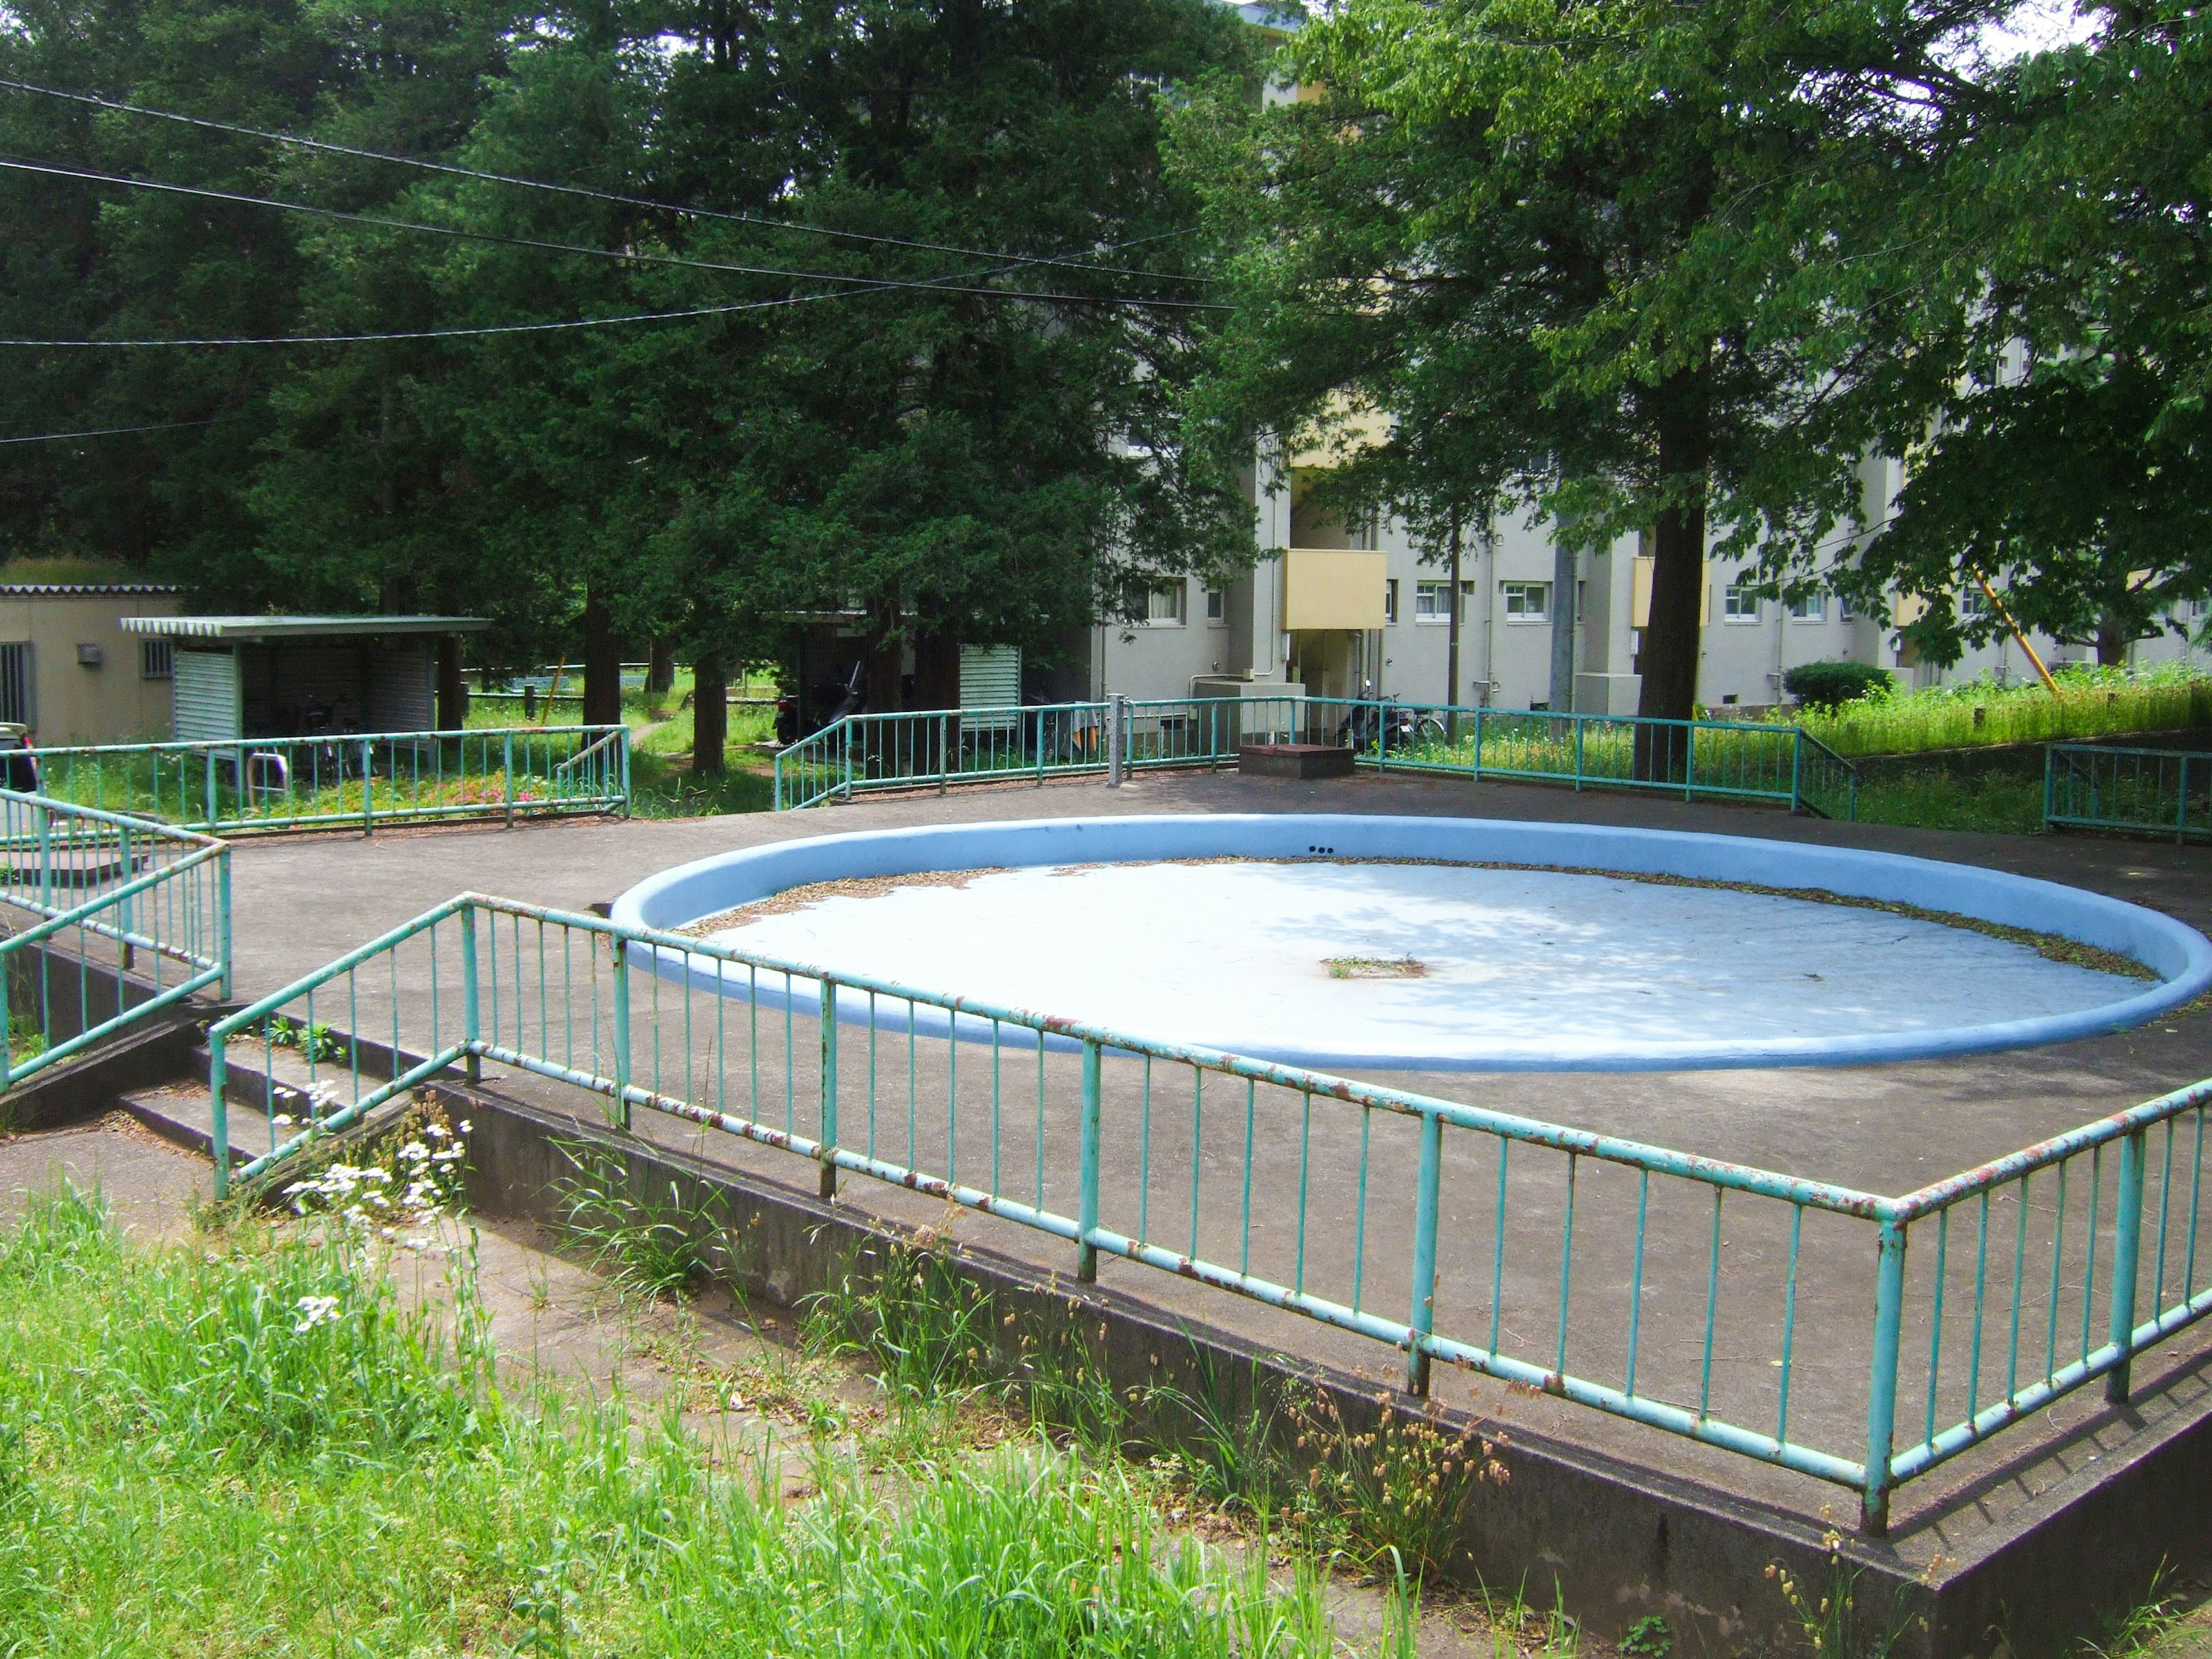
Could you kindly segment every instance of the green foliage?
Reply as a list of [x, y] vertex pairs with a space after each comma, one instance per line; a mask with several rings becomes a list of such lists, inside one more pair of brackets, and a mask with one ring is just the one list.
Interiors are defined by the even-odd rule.
[[1887, 693], [1894, 684], [1893, 676], [1886, 669], [1852, 661], [1822, 661], [1796, 665], [1785, 672], [1782, 680], [1785, 693], [1808, 707], [1832, 709], [1865, 698]]
[[310, 1064], [338, 1058], [344, 1052], [344, 1044], [331, 1026], [322, 1022], [295, 1021], [281, 1015], [270, 1017], [264, 1027], [265, 1041], [270, 1048], [295, 1049]]
[[2212, 680], [2185, 664], [2173, 664], [2144, 671], [2075, 666], [2057, 672], [2058, 695], [2033, 679], [2000, 684], [1986, 678], [1852, 702], [1833, 709], [1792, 709], [1781, 715], [1845, 756], [1899, 754], [1995, 744], [2083, 739], [2133, 732], [2183, 730], [2212, 725]]
[[[76, 9], [27, 6], [0, 39], [0, 74], [459, 166], [706, 207], [720, 218], [434, 174], [16, 94], [0, 98], [0, 137], [9, 154], [479, 232], [461, 240], [11, 173], [1, 178], [0, 328], [27, 339], [408, 332], [676, 312], [669, 321], [548, 333], [381, 340], [324, 350], [19, 352], [25, 371], [0, 380], [0, 430], [161, 425], [161, 430], [0, 453], [0, 552], [114, 556], [175, 576], [220, 609], [399, 607], [488, 612], [493, 660], [577, 657], [586, 611], [620, 635], [668, 640], [694, 660], [774, 655], [793, 611], [861, 607], [886, 651], [923, 634], [1022, 644], [1040, 657], [1163, 571], [1217, 571], [1249, 556], [1249, 514], [1230, 476], [1188, 460], [1173, 442], [1174, 400], [1200, 320], [1189, 198], [1158, 165], [1159, 92], [1241, 58], [1247, 31], [1212, 0], [1023, 0], [1000, 7], [877, 0], [862, 6], [585, 7], [526, 14], [472, 1], [384, 16], [282, 0], [247, 11], [208, 0], [95, 1]], [[634, 256], [597, 258], [518, 245], [526, 240]]]
[[[1273, 1583], [1165, 1529], [1144, 1489], [1111, 1465], [1092, 1468], [1032, 1440], [889, 1480], [830, 1458], [815, 1497], [785, 1504], [776, 1456], [691, 1439], [678, 1413], [635, 1413], [623, 1397], [576, 1406], [547, 1386], [502, 1401], [484, 1347], [437, 1354], [430, 1317], [399, 1307], [376, 1256], [332, 1255], [340, 1239], [245, 1230], [148, 1249], [125, 1244], [90, 1199], [66, 1192], [33, 1205], [0, 1252], [0, 1647], [70, 1659], [125, 1651], [236, 1657], [264, 1652], [848, 1653], [1030, 1659], [1322, 1659], [1335, 1650], [1311, 1576]], [[452, 1261], [451, 1297], [471, 1301], [474, 1267], [465, 1249]]]
[[1644, 1659], [1666, 1659], [1674, 1650], [1674, 1637], [1663, 1615], [1650, 1614], [1638, 1619], [1625, 1633], [1619, 1645], [1620, 1652], [1625, 1655], [1642, 1656]]
[[623, 1164], [577, 1144], [556, 1141], [554, 1146], [569, 1169], [553, 1182], [558, 1235], [565, 1243], [580, 1249], [592, 1267], [618, 1291], [652, 1299], [681, 1300], [709, 1272], [716, 1244], [734, 1243], [734, 1237], [704, 1201], [687, 1202], [672, 1178], [665, 1194], [635, 1194]]
[[1644, 714], [1688, 717], [1694, 696], [1698, 599], [1711, 520], [1721, 552], [1826, 566], [1838, 531], [1863, 523], [1869, 413], [1850, 399], [1863, 339], [1837, 325], [1827, 263], [1886, 234], [1891, 203], [1931, 165], [1922, 94], [1945, 40], [2005, 7], [1931, 3], [1678, 8], [1617, 0], [1562, 9], [1523, 0], [1349, 0], [1309, 21], [1286, 46], [1281, 71], [1317, 95], [1255, 111], [1241, 88], [1221, 87], [1176, 124], [1174, 155], [1201, 193], [1237, 301], [1198, 411], [1231, 447], [1267, 428], [1344, 463], [1332, 487], [1349, 499], [1409, 507], [1418, 525], [1519, 507], [1550, 513], [1585, 545], [1653, 531], [1656, 560], [1652, 616], [1643, 638]]

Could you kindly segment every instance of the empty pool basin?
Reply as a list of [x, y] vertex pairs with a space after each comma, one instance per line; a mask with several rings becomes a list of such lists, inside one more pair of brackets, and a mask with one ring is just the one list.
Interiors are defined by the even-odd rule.
[[[823, 836], [718, 855], [659, 873], [629, 890], [613, 908], [616, 921], [666, 933], [752, 905], [702, 937], [746, 958], [741, 966], [678, 940], [631, 945], [632, 962], [666, 979], [818, 1015], [823, 974], [839, 984], [839, 1021], [1022, 1046], [1039, 1040], [1030, 1024], [992, 1020], [991, 1013], [1044, 1017], [1047, 1042], [1135, 1038], [1335, 1070], [1622, 1070], [1865, 1063], [2029, 1046], [2128, 1028], [2212, 987], [2212, 942], [2173, 918], [2085, 890], [1985, 869], [1877, 853], [1747, 837], [1486, 820], [1356, 816], [1176, 816], [956, 825]], [[961, 1000], [961, 1011], [903, 1000], [915, 991]]]

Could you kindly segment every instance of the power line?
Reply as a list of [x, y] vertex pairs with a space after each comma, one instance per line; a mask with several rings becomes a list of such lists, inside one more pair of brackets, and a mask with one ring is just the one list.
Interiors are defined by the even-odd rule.
[[209, 426], [236, 416], [220, 416], [200, 420], [162, 422], [130, 426], [33, 434], [0, 438], [0, 445], [36, 443], [91, 438]]
[[843, 289], [831, 294], [793, 296], [669, 311], [624, 313], [604, 317], [545, 322], [452, 327], [438, 329], [304, 336], [173, 337], [125, 339], [52, 339], [26, 337], [0, 337], [0, 346], [81, 349], [338, 344], [410, 340], [428, 340], [581, 330], [633, 324], [677, 320], [760, 310], [850, 297], [864, 290]]
[[541, 239], [430, 224], [290, 201], [14, 159], [0, 159], [1, 169], [128, 187], [235, 204], [270, 208], [387, 229], [623, 262], [872, 289], [897, 289], [1060, 303], [1154, 308], [1218, 310], [1231, 308], [1221, 302], [1146, 298], [1123, 295], [1087, 295], [1046, 290], [1023, 290], [955, 285], [938, 281], [860, 276], [696, 259], [684, 256], [604, 249]]
[[[1206, 276], [1108, 265], [1054, 256], [1011, 254], [789, 221], [729, 210], [671, 203], [591, 187], [538, 179], [378, 151], [40, 86], [0, 76], [0, 88], [325, 153], [408, 167], [438, 173], [708, 219], [848, 240], [869, 244], [1148, 279], [1190, 283], [1211, 283]], [[1191, 234], [1188, 229], [1164, 234], [1170, 237]]]

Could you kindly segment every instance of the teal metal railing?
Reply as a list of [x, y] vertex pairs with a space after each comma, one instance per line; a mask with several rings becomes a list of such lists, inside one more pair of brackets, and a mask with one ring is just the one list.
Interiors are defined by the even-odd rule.
[[[1416, 1394], [1437, 1359], [1859, 1492], [1868, 1530], [1885, 1528], [1893, 1491], [2099, 1376], [2125, 1398], [2132, 1358], [2212, 1310], [2212, 1267], [2198, 1261], [2209, 1083], [2172, 1094], [1898, 1198], [1363, 1082], [513, 902], [459, 897], [218, 1023], [210, 1032], [221, 1146], [233, 1053], [258, 1058], [269, 1150], [217, 1182], [260, 1176], [311, 1142], [456, 1066], [476, 1078], [486, 1064], [598, 1096], [617, 1126], [653, 1112], [808, 1162], [825, 1197], [845, 1175], [964, 1206], [1069, 1245], [1081, 1278], [1108, 1255], [1398, 1350]], [[280, 1126], [279, 1073], [307, 1104], [301, 1122]]]
[[358, 826], [366, 832], [394, 823], [628, 811], [631, 764], [627, 726], [532, 726], [202, 742], [42, 747], [36, 750], [41, 792], [49, 798], [221, 835]]
[[0, 989], [4, 989], [6, 1042], [0, 1050], [0, 1091], [88, 1048], [204, 988], [227, 996], [230, 959], [228, 848], [219, 841], [154, 822], [62, 804], [38, 796], [0, 791], [0, 899], [41, 919], [0, 939]]
[[2079, 828], [2172, 836], [2179, 842], [2212, 836], [2212, 754], [2166, 750], [2109, 747], [2097, 744], [2052, 744], [2046, 748], [2044, 819], [2046, 829]]
[[1361, 767], [1595, 787], [1639, 789], [1692, 799], [1754, 799], [1840, 819], [1856, 817], [1857, 776], [1854, 765], [1796, 726], [1758, 722], [1684, 721], [1291, 696], [1229, 699], [1133, 700], [848, 716], [785, 750], [775, 761], [776, 809], [806, 807], [860, 793], [1113, 771], [1222, 765], [1237, 761], [1242, 744], [1295, 742], [1350, 747]]

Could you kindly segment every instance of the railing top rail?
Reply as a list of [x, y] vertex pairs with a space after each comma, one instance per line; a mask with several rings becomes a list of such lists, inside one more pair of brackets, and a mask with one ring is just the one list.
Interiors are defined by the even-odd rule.
[[1799, 740], [1807, 747], [1823, 758], [1848, 772], [1855, 773], [1857, 769], [1856, 763], [1800, 727], [1789, 727], [1797, 732]]
[[101, 823], [159, 838], [185, 843], [204, 849], [221, 849], [228, 844], [216, 837], [155, 820], [67, 802], [44, 795], [0, 789], [0, 800], [44, 810], [52, 815]]
[[[1153, 1039], [1079, 1020], [718, 945], [704, 940], [496, 896], [467, 893], [387, 936], [394, 943], [465, 905], [739, 965], [944, 1008], [951, 1012], [1175, 1061], [1404, 1115], [1437, 1117], [1449, 1125], [1862, 1218], [1877, 1218], [1890, 1200], [1853, 1189], [1473, 1106], [1242, 1056], [1208, 1047]], [[312, 975], [287, 994], [256, 1006], [264, 1012], [323, 981]], [[251, 1009], [225, 1023], [230, 1030], [247, 1019]], [[374, 943], [350, 957], [374, 953]]]
[[156, 752], [195, 753], [211, 751], [227, 753], [243, 749], [292, 744], [325, 744], [427, 740], [430, 739], [496, 738], [509, 733], [538, 735], [546, 733], [612, 735], [628, 730], [624, 725], [602, 724], [553, 726], [527, 726], [428, 729], [420, 731], [340, 732], [100, 744], [40, 744], [24, 751], [39, 757], [64, 755], [137, 755]]
[[465, 894], [448, 901], [373, 939], [283, 987], [264, 995], [208, 1027], [210, 1039], [228, 1038], [295, 1000], [337, 978], [367, 960], [429, 928], [476, 901]]
[[2212, 762], [2212, 750], [2110, 745], [2089, 742], [2069, 741], [2053, 741], [2045, 745], [2051, 753], [2077, 754], [2131, 757], [2182, 759]]
[[843, 715], [809, 736], [817, 738], [834, 730], [838, 725], [889, 722], [902, 720], [918, 720], [974, 715], [1102, 711], [1107, 705], [1099, 700], [1045, 703], [986, 704], [939, 708], [889, 711], [864, 711]]
[[184, 857], [100, 891], [82, 903], [52, 915], [33, 927], [8, 933], [0, 941], [0, 952], [14, 952], [79, 924], [100, 911], [112, 908], [119, 900], [144, 892], [185, 871], [228, 854], [228, 843], [203, 837], [192, 838], [205, 842]]
[[2096, 1147], [2125, 1138], [2163, 1121], [2212, 1103], [2212, 1079], [2206, 1079], [2081, 1126], [1888, 1201], [1892, 1220], [1908, 1222]]

